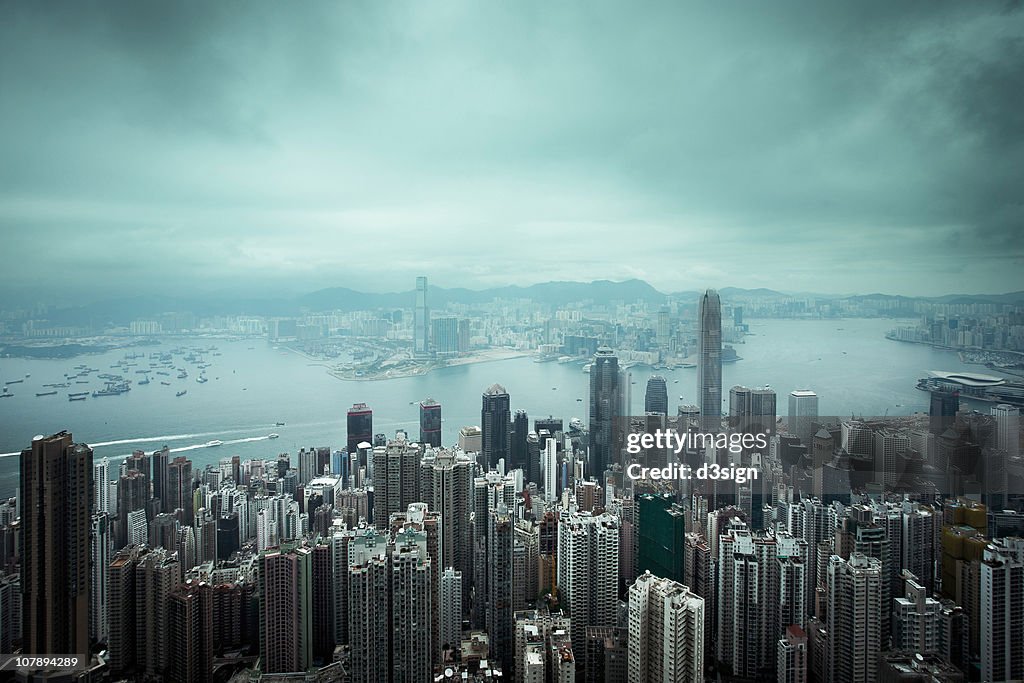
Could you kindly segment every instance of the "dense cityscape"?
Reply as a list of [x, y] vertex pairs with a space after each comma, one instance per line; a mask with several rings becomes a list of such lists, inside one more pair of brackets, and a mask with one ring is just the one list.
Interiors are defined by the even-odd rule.
[[1024, 1], [834, 2], [792, 0], [758, 3], [433, 0], [281, 3], [0, 0], [0, 477], [0, 683], [1024, 683], [1024, 201]]
[[[343, 442], [260, 460], [229, 456], [202, 468], [166, 447], [120, 459], [98, 458], [69, 432], [36, 436], [20, 455], [20, 493], [0, 507], [4, 575], [0, 584], [0, 652], [82, 656], [77, 666], [33, 674], [27, 664], [17, 670], [22, 680], [325, 681], [706, 681], [1000, 681], [1024, 677], [1024, 464], [1020, 456], [1019, 407], [972, 395], [978, 374], [932, 377], [929, 412], [905, 416], [844, 418], [819, 415], [817, 393], [802, 387], [780, 396], [771, 387], [722, 386], [723, 339], [743, 334], [742, 308], [731, 304], [725, 326], [720, 295], [709, 289], [695, 302], [692, 341], [668, 307], [649, 330], [650, 366], [692, 359], [697, 365], [691, 404], [670, 402], [666, 379], [653, 373], [645, 383], [643, 415], [629, 415], [630, 376], [614, 345], [622, 328], [577, 324], [558, 343], [535, 341], [536, 360], [588, 360], [588, 421], [529, 415], [529, 400], [514, 403], [500, 382], [481, 390], [480, 424], [461, 427], [457, 443], [442, 443], [443, 404], [428, 398], [417, 405], [419, 429], [380, 434], [374, 427], [372, 407], [360, 402], [348, 409]], [[423, 363], [460, 350], [431, 319], [426, 278], [418, 278], [409, 355]], [[745, 467], [752, 477], [675, 476], [684, 465], [693, 472]], [[742, 448], [698, 440], [701, 434], [751, 437]], [[1008, 306], [993, 314], [1012, 321], [1021, 309]], [[265, 344], [285, 342], [276, 323]]]

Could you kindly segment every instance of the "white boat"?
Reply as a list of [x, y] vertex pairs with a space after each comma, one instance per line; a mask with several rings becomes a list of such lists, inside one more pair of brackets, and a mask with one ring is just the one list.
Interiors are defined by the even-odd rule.
[[279, 434], [275, 433], [272, 433], [268, 435], [268, 439], [275, 439], [279, 438]]
[[207, 447], [214, 447], [222, 445], [223, 442], [219, 440], [210, 440], [212, 441], [208, 441], [205, 445]]

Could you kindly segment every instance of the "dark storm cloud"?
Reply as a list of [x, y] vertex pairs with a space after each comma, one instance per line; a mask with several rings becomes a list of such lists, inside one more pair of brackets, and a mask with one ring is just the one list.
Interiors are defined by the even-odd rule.
[[664, 290], [716, 285], [767, 286], [798, 291], [1005, 291], [1024, 288], [1020, 168], [1024, 168], [1024, 15], [1019, 4], [927, 3], [616, 4], [612, 3], [222, 3], [6, 3], [0, 30], [0, 222], [9, 264], [0, 282], [8, 289], [33, 277], [32, 256], [45, 251], [56, 266], [100, 290], [145, 282], [155, 288], [254, 287], [402, 289], [421, 271], [440, 284], [476, 287], [543, 280], [643, 277]]

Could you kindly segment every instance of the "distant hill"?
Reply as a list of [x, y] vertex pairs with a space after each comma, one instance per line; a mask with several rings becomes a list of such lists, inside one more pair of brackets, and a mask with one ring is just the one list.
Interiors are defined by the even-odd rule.
[[[82, 306], [52, 310], [47, 318], [52, 325], [88, 325], [125, 324], [129, 321], [169, 312], [188, 311], [198, 316], [229, 315], [296, 316], [305, 312], [410, 309], [415, 301], [415, 290], [386, 293], [370, 293], [343, 287], [332, 287], [294, 296], [244, 298], [225, 293], [201, 297], [182, 297], [150, 295], [109, 299]], [[597, 280], [592, 282], [552, 281], [523, 287], [509, 286], [476, 290], [430, 286], [428, 301], [431, 309], [440, 310], [451, 304], [482, 304], [497, 300], [526, 299], [553, 306], [565, 306], [577, 303], [609, 305], [615, 302], [631, 303], [640, 301], [652, 306], [661, 305], [670, 297], [678, 301], [697, 301], [700, 292], [686, 291], [664, 294], [643, 280], [631, 279], [620, 282]], [[884, 299], [954, 304], [988, 303], [1024, 305], [1024, 291], [975, 295], [953, 294], [936, 297], [906, 297], [879, 293], [847, 296], [828, 296], [808, 294], [792, 295], [765, 288], [749, 289], [728, 287], [718, 290], [724, 299], [756, 297], [769, 299], [808, 296], [856, 301]]]

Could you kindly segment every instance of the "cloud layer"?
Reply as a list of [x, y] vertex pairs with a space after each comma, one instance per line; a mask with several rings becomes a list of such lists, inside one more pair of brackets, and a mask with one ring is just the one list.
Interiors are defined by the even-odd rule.
[[1024, 12], [1018, 3], [771, 3], [767, 4], [465, 3], [4, 3], [0, 35], [0, 221], [5, 256], [0, 295], [98, 296], [126, 290], [185, 292], [209, 289], [304, 291], [337, 284], [368, 290], [408, 289], [416, 273], [444, 286], [480, 287], [557, 279], [644, 278], [664, 291], [726, 285], [805, 291], [930, 294], [1024, 290], [1024, 201], [1019, 180], [1024, 161]]

